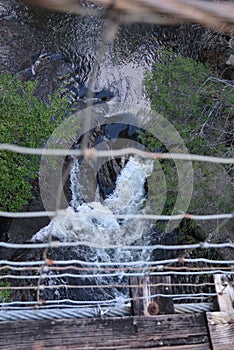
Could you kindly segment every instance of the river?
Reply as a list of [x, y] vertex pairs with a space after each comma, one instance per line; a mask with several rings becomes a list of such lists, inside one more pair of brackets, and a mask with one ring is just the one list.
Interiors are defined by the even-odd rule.
[[[38, 96], [46, 99], [47, 94], [54, 90], [62, 83], [64, 87], [64, 93], [69, 95], [79, 110], [93, 104], [105, 103], [110, 105], [119, 104], [126, 106], [133, 105], [144, 108], [150, 106], [144, 87], [143, 80], [146, 70], [152, 69], [155, 60], [160, 60], [160, 48], [173, 47], [183, 53], [199, 56], [199, 49], [194, 50], [195, 41], [185, 40], [193, 33], [196, 38], [202, 35], [202, 31], [198, 26], [185, 31], [180, 28], [161, 27], [153, 25], [131, 23], [117, 26], [106, 19], [106, 13], [102, 8], [98, 9], [99, 18], [66, 14], [59, 14], [31, 8], [12, 1], [0, 1], [0, 8], [2, 27], [2, 44], [1, 57], [2, 71], [9, 69], [25, 79], [29, 77], [39, 80]], [[80, 163], [74, 159], [70, 172], [71, 196], [66, 216], [55, 218], [46, 226], [40, 229], [32, 238], [32, 242], [47, 241], [53, 238], [63, 241], [85, 241], [92, 245], [102, 245], [147, 244], [160, 238], [160, 232], [144, 221], [128, 220], [117, 220], [113, 214], [128, 214], [144, 213], [147, 194], [146, 187], [147, 178], [152, 172], [152, 163], [143, 161], [135, 157], [131, 157], [120, 167], [115, 179], [115, 185], [108, 195], [101, 199], [98, 190], [98, 182], [95, 191], [95, 199], [91, 202], [84, 201], [80, 195], [84, 190], [79, 183]], [[105, 262], [136, 262], [136, 266], [144, 267], [144, 261], [151, 259], [151, 254], [143, 250], [134, 252], [122, 249], [99, 249], [92, 247], [83, 247], [78, 249], [67, 249], [51, 255], [52, 259], [73, 258], [94, 262], [97, 264]], [[107, 289], [87, 289], [80, 293], [71, 292], [67, 287], [54, 293], [42, 291], [42, 298], [74, 298], [79, 300], [118, 299], [128, 296], [129, 290]], [[87, 278], [82, 280], [84, 284], [128, 283], [122, 272], [111, 277]], [[62, 279], [63, 284], [79, 283], [76, 279]], [[82, 218], [77, 214], [93, 212], [94, 216]], [[24, 259], [29, 260], [35, 254], [31, 251]], [[10, 28], [14, 43], [10, 39], [6, 28]], [[16, 300], [22, 298], [22, 294], [17, 294]], [[49, 284], [58, 282], [55, 280], [49, 280]], [[27, 299], [33, 299], [34, 295], [28, 295]], [[105, 218], [105, 212], [110, 215]], [[96, 212], [100, 215], [95, 217]]]

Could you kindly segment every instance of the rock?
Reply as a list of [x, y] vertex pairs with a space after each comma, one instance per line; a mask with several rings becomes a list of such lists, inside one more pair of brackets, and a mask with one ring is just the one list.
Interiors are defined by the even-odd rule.
[[45, 52], [39, 55], [33, 64], [32, 68], [34, 75], [34, 79], [38, 80], [38, 86], [36, 90], [36, 96], [40, 99], [47, 100], [48, 95], [53, 95], [58, 88], [63, 84], [65, 79], [72, 74], [72, 69], [70, 65], [64, 61], [63, 57], [55, 52], [49, 53], [51, 52]]
[[25, 24], [18, 21], [14, 18], [4, 18], [0, 20], [0, 45], [1, 49], [0, 58], [0, 73], [7, 72], [17, 73], [26, 69], [30, 68], [33, 62], [35, 54], [41, 50], [42, 40], [42, 34]]
[[234, 56], [232, 53], [226, 62], [227, 65], [231, 65], [234, 66]]
[[[35, 218], [25, 218], [13, 219], [11, 223], [7, 232], [8, 239], [13, 242], [24, 242], [31, 239], [31, 237], [43, 227], [47, 225], [50, 221], [49, 217], [39, 217]], [[44, 211], [43, 203], [42, 202], [39, 189], [38, 182], [36, 182], [34, 186], [34, 198], [23, 210], [28, 212], [39, 211]]]
[[232, 49], [234, 49], [234, 37], [232, 37], [231, 39], [230, 37], [229, 43], [229, 47]]

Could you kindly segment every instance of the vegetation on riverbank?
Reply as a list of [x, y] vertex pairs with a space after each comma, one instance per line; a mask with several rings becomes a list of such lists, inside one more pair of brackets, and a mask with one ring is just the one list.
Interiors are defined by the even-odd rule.
[[[0, 290], [0, 302], [6, 303], [11, 301], [11, 291], [8, 289], [2, 289], [4, 290]], [[0, 287], [3, 288], [9, 287], [10, 285], [8, 281], [9, 280], [3, 279], [1, 279], [0, 282]], [[4, 277], [4, 271], [0, 273], [0, 277]]]
[[[153, 71], [148, 72], [145, 78], [145, 84], [151, 100], [151, 108], [162, 115], [177, 129], [189, 152], [205, 155], [226, 156], [232, 157], [233, 153], [233, 136], [232, 121], [234, 113], [234, 83], [215, 76], [210, 67], [194, 60], [180, 55], [170, 50], [160, 50], [161, 62], [156, 62]], [[189, 211], [198, 214], [211, 214], [223, 212], [231, 212], [234, 199], [234, 192], [231, 182], [232, 166], [213, 165], [205, 163], [193, 162], [194, 178], [194, 189]], [[163, 214], [172, 214], [178, 193], [177, 170], [173, 160], [161, 160], [160, 162], [166, 179], [167, 193]], [[160, 141], [152, 136], [153, 129], [140, 135], [143, 142], [153, 151], [157, 150], [168, 151]], [[208, 232], [204, 232], [200, 227], [191, 223], [189, 230], [200, 239], [204, 239]], [[186, 223], [186, 233], [188, 228]]]
[[[227, 151], [233, 141], [233, 135], [226, 130], [224, 125], [223, 130], [218, 129], [219, 124], [232, 118], [234, 114], [234, 83], [230, 81], [220, 79], [214, 75], [210, 67], [187, 57], [184, 57], [170, 50], [161, 50], [161, 62], [156, 62], [154, 70], [146, 74], [145, 80], [145, 84], [151, 100], [151, 105], [152, 109], [166, 117], [177, 129], [191, 153], [214, 154], [222, 154]], [[147, 141], [151, 148], [160, 147], [157, 140], [148, 139]]]
[[[43, 101], [35, 97], [35, 90], [38, 83], [29, 81], [25, 82], [20, 81], [14, 76], [9, 73], [0, 74], [0, 114], [1, 118], [0, 129], [0, 143], [16, 144], [21, 146], [38, 148], [43, 146], [56, 127], [64, 120], [68, 109], [68, 100], [60, 97], [59, 91], [49, 98], [49, 103], [47, 104]], [[40, 160], [39, 156], [34, 156], [4, 151], [0, 151], [0, 210], [5, 211], [18, 211], [25, 205], [32, 196], [31, 192], [33, 181], [38, 175]]]

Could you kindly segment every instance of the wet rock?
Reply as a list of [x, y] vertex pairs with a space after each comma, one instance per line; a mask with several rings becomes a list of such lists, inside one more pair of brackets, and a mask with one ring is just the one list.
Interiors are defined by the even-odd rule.
[[[116, 297], [118, 288], [113, 288], [106, 291], [105, 288], [98, 287], [99, 281], [96, 279], [92, 278], [92, 271], [90, 274], [90, 278], [80, 278], [80, 275], [88, 273], [71, 269], [65, 271], [69, 274], [77, 275], [77, 278], [71, 277], [50, 278], [49, 276], [64, 273], [64, 270], [58, 270], [56, 271], [51, 271], [45, 272], [46, 278], [43, 279], [43, 285], [48, 286], [64, 285], [63, 288], [44, 289], [39, 292], [40, 300], [56, 300], [67, 299], [83, 301], [88, 300], [110, 300]], [[87, 255], [89, 258], [93, 254], [91, 249], [85, 246], [80, 246], [73, 250], [71, 247], [67, 248], [50, 249], [47, 254], [48, 259], [55, 260], [63, 260], [64, 258], [69, 256], [70, 259], [77, 259], [78, 255], [81, 260], [87, 261]], [[11, 279], [11, 286], [19, 287], [31, 285], [35, 287], [35, 290], [13, 290], [11, 297], [13, 301], [37, 301], [37, 289], [38, 279], [23, 279], [19, 280]], [[13, 261], [37, 261], [42, 260], [44, 251], [41, 249], [26, 249], [22, 250], [18, 250], [10, 253]], [[12, 273], [19, 276], [39, 276], [40, 272], [40, 268], [35, 271], [18, 271]], [[78, 289], [72, 288], [67, 288], [66, 285], [81, 285], [87, 287]], [[118, 281], [118, 276], [111, 281], [116, 285]], [[108, 276], [102, 283], [108, 284], [109, 282]], [[98, 288], [88, 288], [89, 285], [96, 285]], [[74, 264], [74, 267], [83, 267], [82, 265]], [[57, 265], [53, 264], [53, 268]], [[126, 279], [123, 283], [127, 283]]]
[[[0, 241], [7, 241], [8, 239], [7, 233], [9, 226], [11, 222], [11, 220], [7, 218], [1, 217], [0, 218]], [[0, 255], [1, 257], [1, 252]]]
[[1, 49], [0, 56], [0, 73], [11, 71], [9, 72], [16, 73], [22, 71], [31, 67], [33, 60], [34, 55], [41, 50], [42, 41], [42, 37], [40, 33], [36, 31], [32, 28], [20, 22], [14, 18], [2, 18], [0, 21], [0, 45]]
[[234, 55], [233, 54], [231, 55], [230, 56], [226, 62], [227, 65], [231, 65], [234, 66]]
[[[49, 217], [39, 217], [37, 218], [25, 218], [13, 219], [9, 226], [7, 233], [8, 239], [13, 242], [24, 242], [31, 239], [34, 234], [49, 223], [50, 219]], [[29, 212], [40, 211], [44, 211], [44, 207], [41, 199], [40, 194], [38, 182], [37, 181], [34, 185], [33, 196], [34, 194], [34, 199], [31, 201], [29, 203], [23, 210]]]
[[108, 197], [114, 190], [116, 186], [116, 181], [118, 176], [125, 165], [127, 161], [127, 159], [122, 160], [121, 158], [116, 158], [118, 159], [113, 159], [105, 163], [99, 170], [97, 174], [97, 180], [99, 187], [99, 192], [102, 199], [104, 199]]
[[39, 55], [35, 61], [32, 66], [32, 70], [34, 77], [34, 79], [38, 81], [38, 86], [36, 90], [36, 96], [44, 100], [47, 100], [48, 95], [53, 95], [58, 88], [65, 84], [64, 83], [66, 77], [72, 74], [72, 69], [70, 65], [64, 61], [63, 57], [55, 52], [51, 53], [44, 52], [44, 53]]
[[62, 55], [51, 48], [47, 50], [47, 39], [48, 33], [44, 32], [42, 27], [34, 25], [30, 20], [30, 15], [27, 8], [14, 1], [6, 1], [6, 3], [0, 1], [0, 45], [1, 49], [0, 54], [0, 73], [9, 72], [16, 73], [19, 79], [24, 81], [31, 80], [38, 80], [38, 86], [36, 90], [36, 96], [45, 100], [59, 88], [63, 84], [67, 76], [72, 75], [73, 71], [70, 64], [64, 60]]
[[30, 80], [34, 76], [31, 68], [27, 68], [21, 71], [16, 74], [17, 78], [24, 82], [25, 81]]
[[234, 49], [234, 37], [233, 37], [229, 40], [229, 44], [228, 42], [230, 48], [233, 49]]

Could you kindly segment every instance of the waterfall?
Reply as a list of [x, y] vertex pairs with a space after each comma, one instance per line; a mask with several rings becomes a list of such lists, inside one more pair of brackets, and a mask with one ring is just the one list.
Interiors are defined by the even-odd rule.
[[[151, 228], [150, 223], [143, 220], [139, 220], [130, 218], [118, 219], [114, 215], [123, 214], [143, 214], [147, 208], [146, 203], [146, 198], [145, 183], [153, 170], [153, 160], [143, 160], [136, 156], [132, 156], [122, 170], [117, 179], [115, 190], [102, 202], [82, 202], [79, 197], [80, 193], [79, 174], [79, 163], [75, 161], [71, 171], [71, 181], [72, 199], [69, 207], [65, 210], [66, 214], [54, 218], [49, 225], [43, 228], [33, 236], [32, 242], [46, 242], [51, 237], [56, 240], [68, 242], [85, 242], [90, 244], [90, 247], [83, 247], [69, 248], [69, 254], [78, 259], [95, 262], [95, 266], [98, 268], [100, 262], [117, 262], [113, 265], [118, 267], [118, 262], [135, 262], [134, 266], [144, 266], [144, 261], [150, 260], [150, 252], [142, 250], [138, 251], [124, 249], [124, 245], [144, 244], [149, 244], [150, 240]], [[100, 287], [100, 290], [90, 291], [85, 295], [84, 299], [118, 299], [129, 294], [128, 289], [121, 289], [113, 288], [107, 291]], [[128, 280], [123, 273], [117, 272], [111, 276], [92, 278], [92, 273], [98, 272], [94, 270], [90, 275], [90, 278], [84, 277], [83, 283], [102, 285], [114, 284], [118, 283], [127, 284]], [[116, 245], [120, 247], [114, 249], [108, 249], [108, 245]], [[92, 216], [86, 216], [81, 214], [92, 213]], [[103, 246], [104, 248], [95, 248], [95, 246]]]
[[[144, 213], [145, 209], [146, 194], [144, 186], [147, 178], [153, 171], [153, 164], [152, 160], [142, 160], [137, 157], [131, 157], [118, 177], [116, 183], [116, 188], [113, 193], [106, 198], [103, 202], [96, 202], [80, 203], [80, 196], [79, 173], [79, 165], [77, 160], [71, 169], [71, 185], [72, 195], [71, 206], [66, 209], [66, 214], [55, 218], [51, 221], [49, 225], [43, 228], [33, 236], [32, 241], [47, 241], [50, 235], [62, 241], [84, 241], [101, 245], [128, 245], [133, 243], [142, 237], [147, 226], [145, 221], [133, 219], [123, 219], [119, 220], [115, 218], [115, 215], [122, 214], [135, 214]], [[79, 214], [92, 212], [94, 216], [83, 216]]]

